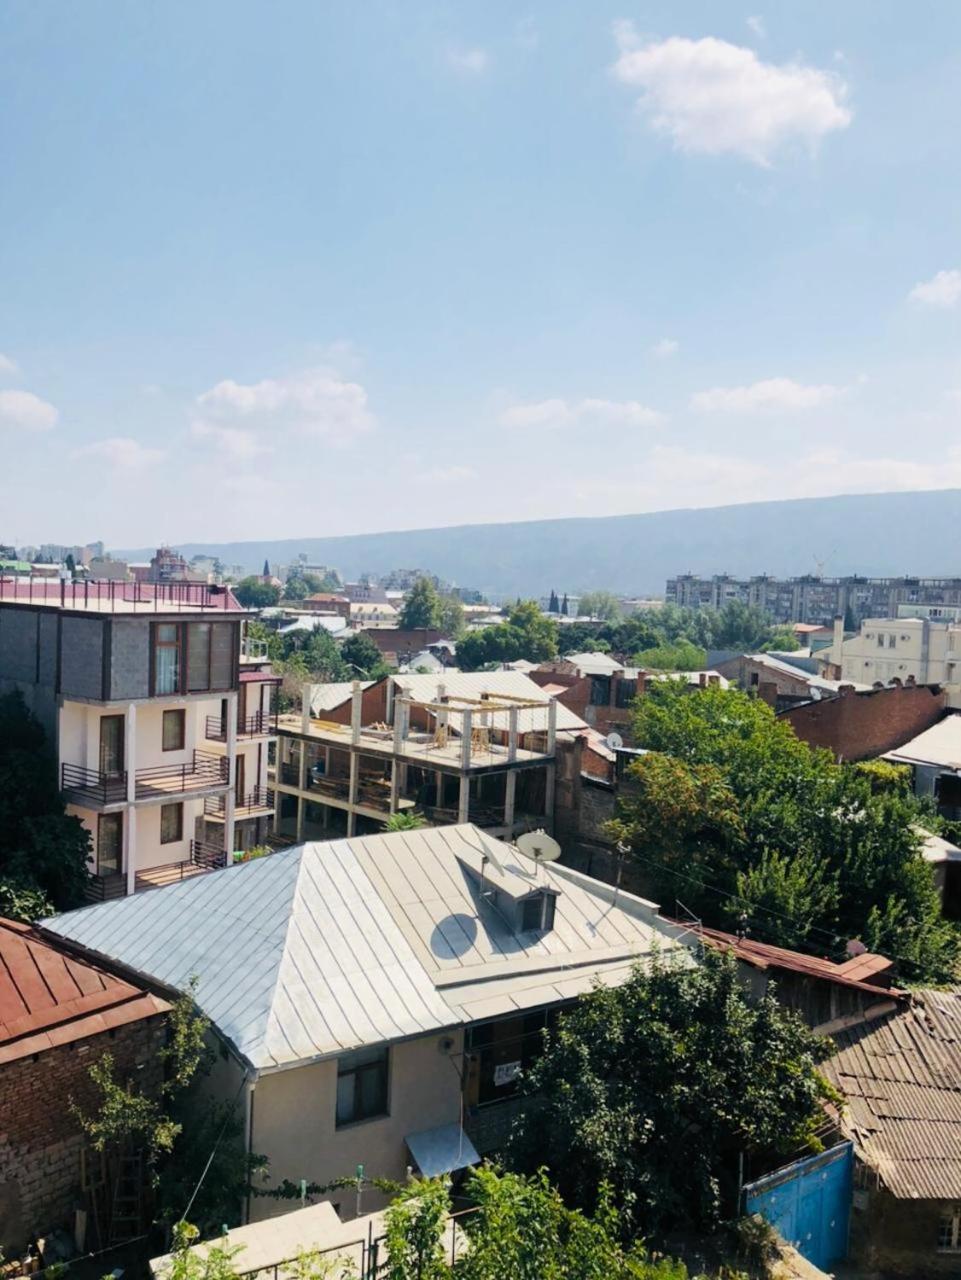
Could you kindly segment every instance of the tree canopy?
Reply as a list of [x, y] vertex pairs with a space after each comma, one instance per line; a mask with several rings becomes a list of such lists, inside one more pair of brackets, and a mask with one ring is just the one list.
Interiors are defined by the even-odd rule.
[[283, 589], [283, 599], [289, 601], [300, 601], [313, 594], [320, 592], [335, 592], [339, 590], [341, 585], [339, 579], [332, 574], [321, 576], [311, 572], [295, 568], [289, 573]]
[[700, 965], [683, 967], [657, 956], [617, 988], [598, 987], [561, 1017], [556, 1029], [545, 1031], [544, 1053], [521, 1081], [525, 1104], [507, 1151], [508, 1164], [523, 1173], [545, 1166], [567, 1204], [589, 1214], [600, 1209], [599, 1188], [609, 1186], [625, 1233], [630, 1236], [658, 1234], [688, 1224], [704, 1227], [736, 1213], [739, 1160], [749, 1172], [753, 1161], [804, 1148], [819, 1149], [814, 1132], [821, 1118], [819, 1102], [831, 1092], [817, 1069], [828, 1049], [793, 1012], [784, 1010], [770, 994], [752, 1002], [744, 991], [733, 957], [708, 951]]
[[[754, 652], [770, 648], [793, 649], [799, 646], [789, 629], [774, 626], [763, 611], [739, 602], [730, 602], [719, 610], [685, 608], [671, 604], [652, 609], [644, 609], [626, 618], [595, 608], [591, 611], [605, 619], [603, 625], [574, 623], [561, 629], [560, 639], [561, 653], [579, 652], [596, 647], [598, 641], [607, 643], [614, 654], [626, 662], [641, 651], [658, 650], [679, 644], [694, 645], [699, 650], [728, 650]], [[593, 604], [595, 597], [606, 597], [611, 593], [597, 592], [581, 597], [581, 610], [586, 613], [585, 601]], [[691, 669], [678, 664], [673, 669]], [[655, 661], [648, 661], [647, 666], [655, 667]]]
[[351, 677], [367, 680], [375, 680], [388, 673], [390, 669], [373, 640], [363, 632], [357, 632], [348, 637], [341, 645], [339, 652], [341, 660], [350, 670]]
[[479, 670], [487, 666], [524, 659], [533, 662], [545, 661], [557, 656], [558, 625], [552, 618], [545, 616], [535, 601], [519, 601], [512, 608], [506, 621], [495, 625], [466, 633], [458, 643], [457, 650], [458, 667], [466, 671]]
[[265, 582], [255, 576], [250, 576], [243, 579], [233, 588], [234, 594], [239, 602], [243, 607], [260, 609], [277, 605], [280, 599], [281, 592], [279, 587], [273, 584]]
[[579, 615], [602, 619], [606, 622], [614, 622], [620, 619], [622, 612], [619, 600], [613, 593], [605, 590], [597, 590], [583, 593], [579, 599], [578, 609]]
[[432, 580], [425, 576], [417, 579], [405, 598], [400, 614], [399, 623], [400, 627], [406, 630], [433, 629], [439, 627], [441, 604], [441, 598]]
[[28, 920], [36, 919], [54, 909], [63, 910], [81, 905], [89, 875], [87, 864], [91, 849], [89, 834], [78, 817], [68, 816], [59, 790], [56, 761], [41, 724], [28, 709], [20, 693], [0, 695], [0, 913]]
[[[648, 754], [628, 767], [628, 783], [610, 834], [633, 851], [650, 886], [666, 902], [679, 898], [708, 923], [726, 927], [746, 912], [752, 934], [768, 941], [841, 956], [847, 939], [858, 938], [869, 948], [895, 958], [905, 979], [950, 981], [956, 972], [961, 936], [956, 926], [942, 919], [931, 869], [921, 856], [918, 822], [937, 823], [903, 787], [880, 786], [874, 772], [835, 762], [828, 751], [810, 749], [767, 704], [738, 690], [709, 687], [692, 694], [676, 681], [654, 685], [635, 706], [636, 745], [672, 758], [669, 766]], [[700, 797], [688, 823], [677, 818], [678, 796], [692, 793]]]

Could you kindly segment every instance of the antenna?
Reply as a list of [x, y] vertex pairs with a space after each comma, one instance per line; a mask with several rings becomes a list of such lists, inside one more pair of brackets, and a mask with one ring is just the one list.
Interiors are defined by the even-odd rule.
[[519, 852], [532, 859], [537, 867], [544, 863], [555, 861], [561, 856], [561, 848], [558, 842], [541, 829], [524, 833], [517, 838], [515, 845]]

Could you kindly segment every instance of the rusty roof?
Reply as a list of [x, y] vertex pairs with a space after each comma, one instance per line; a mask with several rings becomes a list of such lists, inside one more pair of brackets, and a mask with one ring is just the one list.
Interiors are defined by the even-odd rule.
[[0, 1065], [161, 1013], [170, 1008], [166, 1002], [88, 962], [80, 960], [27, 925], [0, 917]]
[[891, 996], [903, 996], [907, 994], [889, 986], [893, 962], [885, 957], [867, 952], [838, 964], [829, 959], [783, 948], [719, 930], [698, 925], [696, 931], [708, 946], [733, 951], [737, 958], [758, 969], [780, 969], [798, 973], [805, 976], [874, 993], [882, 992]]
[[910, 1006], [835, 1034], [836, 1053], [822, 1068], [846, 1099], [841, 1125], [862, 1159], [879, 1174], [888, 1190], [901, 1199], [961, 1199], [961, 986], [948, 991], [918, 991]]

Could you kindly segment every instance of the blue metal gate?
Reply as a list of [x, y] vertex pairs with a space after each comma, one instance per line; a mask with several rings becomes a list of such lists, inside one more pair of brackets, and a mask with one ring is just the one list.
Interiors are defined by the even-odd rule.
[[824, 1269], [846, 1256], [853, 1183], [853, 1148], [851, 1142], [845, 1142], [822, 1153], [791, 1164], [746, 1186], [744, 1190], [746, 1213], [759, 1213], [776, 1228], [782, 1237], [817, 1267]]

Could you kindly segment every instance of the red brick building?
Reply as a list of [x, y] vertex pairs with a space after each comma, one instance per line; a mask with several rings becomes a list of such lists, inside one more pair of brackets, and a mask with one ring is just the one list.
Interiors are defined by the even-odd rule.
[[840, 760], [855, 761], [874, 758], [899, 746], [939, 721], [945, 714], [946, 693], [937, 685], [919, 685], [905, 683], [859, 691], [850, 686], [841, 686], [837, 696], [803, 704], [782, 712], [781, 717], [790, 723], [798, 737], [813, 747], [826, 747]]
[[73, 1209], [85, 1206], [82, 1184], [82, 1134], [70, 1103], [92, 1108], [94, 1092], [88, 1070], [106, 1051], [113, 1056], [119, 1080], [134, 1077], [141, 1092], [159, 1092], [163, 1068], [159, 1051], [165, 1039], [165, 1015], [169, 1007], [163, 1000], [74, 956], [27, 925], [0, 918], [0, 1238], [8, 1255], [56, 1226], [73, 1227]]

